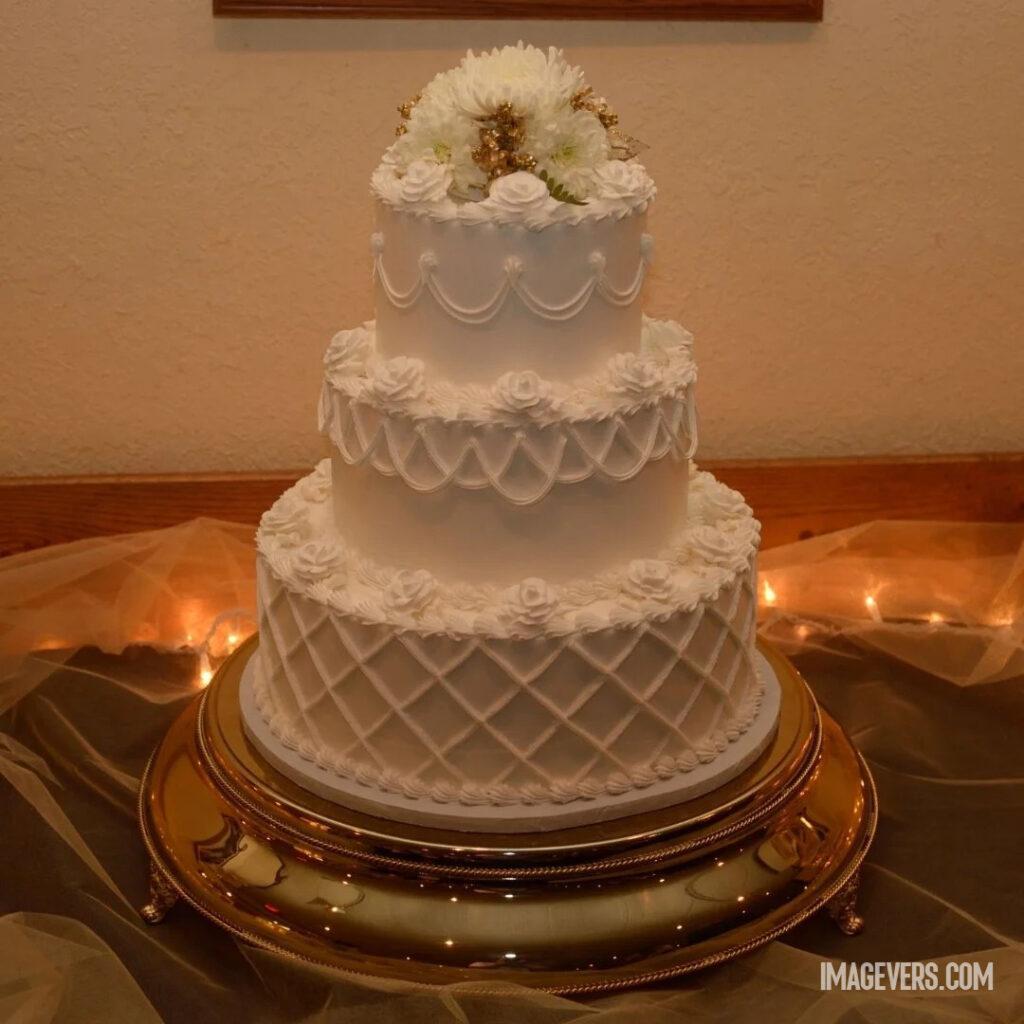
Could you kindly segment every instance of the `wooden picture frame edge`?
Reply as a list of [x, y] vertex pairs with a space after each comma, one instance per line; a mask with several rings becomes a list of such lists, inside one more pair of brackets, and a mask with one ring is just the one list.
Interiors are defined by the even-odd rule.
[[250, 18], [350, 18], [471, 19], [475, 18], [623, 20], [724, 20], [817, 22], [823, 17], [823, 0], [592, 0], [588, 2], [566, 2], [562, 0], [410, 0], [212, 0], [214, 16]]

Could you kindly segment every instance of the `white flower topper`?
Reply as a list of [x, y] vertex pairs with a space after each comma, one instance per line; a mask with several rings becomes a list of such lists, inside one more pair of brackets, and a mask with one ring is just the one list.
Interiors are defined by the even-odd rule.
[[573, 218], [624, 211], [651, 201], [655, 187], [641, 165], [631, 161], [640, 146], [617, 129], [618, 119], [603, 99], [594, 96], [580, 69], [569, 64], [561, 50], [543, 50], [521, 43], [479, 54], [469, 51], [458, 66], [436, 76], [417, 97], [400, 107], [402, 118], [396, 142], [387, 150], [371, 184], [378, 197], [392, 205], [445, 218], [467, 215], [487, 219], [522, 220], [535, 227], [562, 217], [567, 207]]

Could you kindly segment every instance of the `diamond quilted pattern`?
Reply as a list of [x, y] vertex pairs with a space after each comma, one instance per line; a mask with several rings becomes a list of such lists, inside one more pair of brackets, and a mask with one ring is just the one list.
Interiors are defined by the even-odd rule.
[[429, 636], [364, 624], [287, 590], [261, 561], [259, 581], [261, 609], [260, 668], [273, 693], [274, 702], [298, 730], [322, 744], [328, 757], [355, 770], [376, 769], [412, 788], [514, 786], [549, 787], [554, 793], [585, 780], [598, 782], [648, 769], [658, 758], [692, 752], [733, 717], [755, 683], [750, 641], [756, 604], [753, 568], [714, 600], [659, 622], [560, 637], [539, 636], [524, 640]]

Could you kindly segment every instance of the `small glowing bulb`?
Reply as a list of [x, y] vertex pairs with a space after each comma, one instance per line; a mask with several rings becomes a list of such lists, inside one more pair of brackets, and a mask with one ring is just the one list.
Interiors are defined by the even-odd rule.
[[805, 624], [801, 624], [796, 627], [795, 631], [798, 638], [802, 640], [806, 640], [811, 631], [809, 626]]
[[213, 673], [207, 653], [205, 651], [200, 655], [199, 664], [199, 675], [200, 685], [204, 687], [208, 685], [212, 679]]
[[444, 940], [444, 945], [447, 947], [452, 947], [454, 944], [454, 940], [453, 940], [449, 938], [449, 939]]
[[775, 590], [771, 585], [767, 579], [765, 579], [762, 586], [764, 601], [767, 605], [774, 605], [777, 601], [777, 594]]
[[227, 643], [229, 650], [233, 650], [237, 646], [239, 638], [237, 634], [233, 633], [227, 637]]
[[874, 621], [881, 621], [881, 616], [876, 598], [873, 594], [867, 594], [864, 599], [864, 605], [870, 616]]
[[942, 623], [945, 621], [944, 616], [935, 610], [928, 615], [928, 622], [934, 625]]
[[517, 954], [513, 952], [508, 952], [504, 954], [504, 959], [512, 960], [516, 959]]

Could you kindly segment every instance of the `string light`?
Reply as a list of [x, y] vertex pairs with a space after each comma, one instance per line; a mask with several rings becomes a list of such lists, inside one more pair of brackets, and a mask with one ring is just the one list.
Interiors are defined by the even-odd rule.
[[225, 623], [231, 623], [233, 627], [226, 637], [223, 650], [228, 654], [233, 653], [241, 641], [250, 635], [251, 631], [240, 628], [240, 624], [245, 621], [254, 622], [252, 613], [243, 608], [231, 608], [217, 615], [210, 624], [202, 641], [197, 645], [193, 643], [193, 633], [189, 632], [186, 636], [187, 644], [195, 650], [198, 657], [198, 675], [197, 682], [200, 687], [206, 687], [212, 680], [215, 673], [211, 658], [211, 649], [215, 654], [214, 640], [218, 632]]
[[928, 622], [933, 625], [937, 625], [945, 622], [944, 616], [940, 613], [936, 611], [932, 611], [928, 617]]
[[875, 596], [871, 594], [867, 594], [864, 599], [865, 608], [870, 616], [874, 621], [881, 622], [882, 618]]
[[775, 605], [777, 601], [777, 594], [776, 592], [767, 579], [764, 579], [762, 588], [764, 601], [766, 605]]

